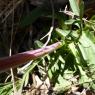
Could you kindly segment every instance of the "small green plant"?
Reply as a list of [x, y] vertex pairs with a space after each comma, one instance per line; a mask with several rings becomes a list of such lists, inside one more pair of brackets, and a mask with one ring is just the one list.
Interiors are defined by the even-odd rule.
[[[22, 19], [20, 23], [20, 27], [24, 28], [27, 27], [32, 24], [38, 19], [43, 16], [53, 22], [52, 23], [51, 27], [47, 25], [43, 26], [42, 30], [44, 30], [47, 34], [43, 37], [41, 38], [46, 38], [41, 40], [40, 39], [35, 41], [34, 46], [37, 50], [30, 50], [25, 52], [19, 53], [10, 57], [2, 58], [0, 60], [0, 71], [2, 71], [10, 68], [11, 67], [17, 67], [22, 64], [27, 63], [28, 65], [23, 66], [16, 69], [24, 74], [21, 78], [17, 78], [15, 81], [15, 85], [17, 89], [17, 93], [18, 92], [20, 91], [20, 95], [23, 91], [24, 87], [28, 87], [28, 85], [31, 85], [30, 89], [31, 89], [33, 85], [34, 85], [35, 89], [37, 90], [43, 86], [43, 85], [47, 86], [48, 91], [49, 93], [49, 88], [52, 88], [53, 91], [58, 93], [62, 93], [69, 90], [74, 86], [82, 86], [87, 89], [90, 89], [95, 90], [95, 36], [94, 38], [95, 30], [95, 16], [94, 16], [89, 20], [87, 20], [83, 17], [84, 13], [84, 7], [83, 0], [80, 0], [79, 6], [76, 0], [69, 0], [71, 10], [67, 10], [67, 6], [63, 12], [62, 13], [54, 11], [53, 4], [52, 7], [52, 12], [44, 8], [46, 6], [38, 7], [35, 9]], [[12, 82], [8, 82], [4, 84], [5, 85], [0, 84], [0, 95], [9, 95], [13, 93], [13, 89]], [[38, 77], [39, 76], [39, 81], [40, 79], [41, 83], [38, 87], [36, 86], [33, 84], [36, 79], [37, 78], [33, 79], [33, 77], [29, 78], [30, 74]], [[57, 23], [57, 27], [54, 27], [54, 21], [58, 22]], [[29, 80], [31, 80], [32, 84], [29, 83]], [[47, 44], [52, 44], [48, 47]], [[36, 66], [38, 68], [35, 70]], [[40, 74], [38, 75], [36, 73], [36, 72]], [[49, 29], [50, 28], [49, 32], [47, 32]], [[45, 81], [48, 79], [48, 82]]]

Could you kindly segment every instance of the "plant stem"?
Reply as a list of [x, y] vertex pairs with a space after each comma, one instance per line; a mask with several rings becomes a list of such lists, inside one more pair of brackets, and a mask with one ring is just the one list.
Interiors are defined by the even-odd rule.
[[50, 53], [59, 48], [63, 45], [62, 44], [61, 42], [57, 42], [53, 44], [52, 45], [41, 48], [36, 50], [32, 50], [21, 53], [16, 54], [8, 57], [1, 58], [0, 61], [0, 72], [3, 71], [7, 70], [12, 67], [13, 68], [28, 62], [29, 61], [39, 58], [49, 53]]

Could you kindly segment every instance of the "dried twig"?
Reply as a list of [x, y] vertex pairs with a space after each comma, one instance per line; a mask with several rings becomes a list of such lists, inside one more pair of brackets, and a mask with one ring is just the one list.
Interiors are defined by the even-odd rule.
[[[14, 6], [14, 9], [10, 7], [10, 8], [9, 12], [7, 8], [6, 8], [4, 13], [6, 13], [6, 14], [3, 20], [2, 19], [2, 23], [6, 20], [9, 15], [16, 9], [18, 5], [22, 3], [23, 0], [20, 0], [16, 2]], [[2, 17], [3, 12], [1, 15]], [[11, 5], [10, 4], [10, 6], [11, 6]]]
[[48, 42], [49, 43], [51, 36], [51, 34], [54, 28], [54, 5], [52, 0], [50, 0], [51, 4], [52, 12], [52, 24], [49, 31], [45, 36], [41, 38], [41, 40], [48, 36], [48, 38], [46, 42], [43, 46], [43, 47], [47, 46]]
[[[10, 47], [9, 56], [13, 55], [12, 54], [12, 47], [13, 37], [14, 25], [14, 0], [13, 1], [13, 6], [12, 10], [13, 8], [12, 17], [12, 27], [11, 36]], [[15, 95], [15, 94], [17, 91], [15, 84], [14, 71], [12, 67], [10, 70], [11, 71], [12, 81], [13, 85], [14, 95]]]

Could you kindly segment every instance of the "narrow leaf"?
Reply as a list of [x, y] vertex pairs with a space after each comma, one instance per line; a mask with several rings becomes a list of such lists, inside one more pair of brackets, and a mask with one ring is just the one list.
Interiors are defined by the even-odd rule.
[[78, 0], [69, 0], [69, 1], [71, 8], [75, 15], [79, 16], [79, 7], [77, 1]]

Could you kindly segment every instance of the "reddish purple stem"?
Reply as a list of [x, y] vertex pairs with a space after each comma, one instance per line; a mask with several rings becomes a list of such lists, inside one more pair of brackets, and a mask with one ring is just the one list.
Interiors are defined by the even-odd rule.
[[0, 72], [7, 70], [12, 67], [13, 68], [23, 64], [31, 60], [37, 59], [38, 58], [53, 51], [61, 47], [61, 42], [57, 42], [49, 46], [46, 46], [46, 47], [35, 50], [32, 50], [20, 53], [14, 55], [9, 57], [5, 57], [0, 59]]

